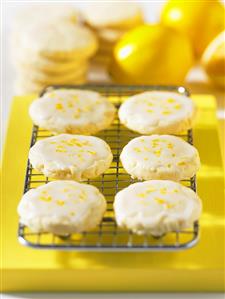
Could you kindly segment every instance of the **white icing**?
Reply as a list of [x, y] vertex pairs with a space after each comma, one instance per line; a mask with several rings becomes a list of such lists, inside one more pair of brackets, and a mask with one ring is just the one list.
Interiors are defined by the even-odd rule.
[[129, 128], [142, 134], [152, 134], [156, 133], [163, 134], [175, 134], [187, 129], [191, 128], [192, 123], [195, 113], [195, 106], [192, 100], [188, 97], [171, 92], [161, 92], [154, 91], [150, 92], [145, 92], [128, 98], [121, 106], [119, 110], [119, 118], [122, 123]]
[[30, 150], [29, 157], [30, 161], [34, 168], [42, 172], [47, 176], [55, 178], [82, 180], [98, 176], [99, 175], [109, 168], [112, 161], [112, 155], [109, 145], [101, 139], [96, 137], [79, 135], [62, 134], [57, 136], [46, 138], [37, 142]]
[[189, 179], [196, 173], [200, 166], [200, 161], [198, 152], [195, 147], [192, 146], [180, 138], [169, 135], [152, 135], [150, 136], [143, 136], [132, 139], [123, 149], [120, 157], [124, 168], [129, 173], [135, 178], [147, 180], [152, 179], [167, 179], [176, 180]]
[[114, 117], [115, 111], [113, 104], [96, 92], [72, 89], [65, 90], [61, 89], [47, 93], [42, 97], [36, 100], [31, 104], [29, 112], [33, 122], [43, 128], [53, 132], [62, 133], [66, 132], [87, 134], [94, 133], [109, 126]]
[[20, 216], [21, 222], [31, 228], [32, 230], [40, 232], [44, 231], [62, 234], [74, 232], [80, 232], [94, 228], [100, 221], [106, 209], [106, 202], [103, 196], [96, 187], [71, 181], [55, 181], [31, 190], [24, 194], [18, 206], [18, 212]]
[[168, 181], [153, 180], [134, 184], [133, 184], [119, 192], [115, 198], [114, 207], [116, 219], [118, 225], [130, 229], [134, 232], [140, 234], [146, 233], [158, 236], [173, 230], [178, 230], [186, 228], [190, 228], [199, 217], [201, 213], [202, 206], [201, 201], [194, 191], [176, 182]]
[[25, 49], [29, 49], [35, 53], [39, 53], [45, 56], [50, 57], [54, 57], [67, 58], [70, 56], [78, 55], [81, 57], [89, 57], [93, 55], [97, 49], [97, 41], [95, 36], [92, 31], [85, 27], [80, 25], [69, 22], [56, 22], [54, 23], [50, 23], [36, 24], [30, 27], [27, 27], [23, 34], [20, 38], [20, 43], [21, 47]]

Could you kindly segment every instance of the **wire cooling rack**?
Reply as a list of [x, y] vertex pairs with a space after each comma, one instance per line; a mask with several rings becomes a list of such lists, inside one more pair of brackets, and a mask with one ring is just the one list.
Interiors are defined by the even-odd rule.
[[[124, 170], [119, 160], [119, 156], [122, 149], [132, 138], [139, 136], [139, 134], [133, 132], [121, 125], [117, 117], [109, 129], [103, 131], [97, 136], [105, 140], [110, 146], [112, 150], [114, 158], [110, 169], [98, 178], [86, 182], [99, 188], [106, 198], [107, 202], [107, 210], [103, 219], [99, 226], [93, 231], [80, 234], [72, 234], [65, 237], [61, 237], [50, 233], [33, 233], [25, 226], [19, 223], [18, 237], [21, 244], [31, 247], [41, 249], [71, 250], [84, 251], [166, 251], [174, 251], [193, 247], [198, 242], [199, 232], [199, 227], [198, 222], [195, 222], [192, 228], [185, 230], [172, 232], [158, 238], [149, 235], [139, 236], [127, 230], [117, 227], [114, 216], [113, 207], [114, 196], [119, 191], [137, 181], [132, 179]], [[142, 86], [85, 85], [79, 86], [66, 86], [68, 88], [91, 89], [99, 92], [113, 101], [116, 107], [119, 108], [120, 104], [126, 97], [140, 92], [152, 90], [161, 90], [177, 92], [181, 94], [189, 95], [187, 90], [183, 87]], [[40, 173], [34, 170], [28, 160], [24, 192], [51, 181]], [[37, 140], [52, 136], [49, 132], [34, 126], [31, 141], [31, 146], [33, 146]], [[193, 145], [193, 140], [192, 129], [178, 136]], [[184, 185], [191, 188], [196, 192], [196, 180], [194, 176], [193, 179], [182, 181]], [[47, 90], [55, 88], [65, 87], [65, 86], [54, 86], [46, 89], [41, 93], [44, 94]]]

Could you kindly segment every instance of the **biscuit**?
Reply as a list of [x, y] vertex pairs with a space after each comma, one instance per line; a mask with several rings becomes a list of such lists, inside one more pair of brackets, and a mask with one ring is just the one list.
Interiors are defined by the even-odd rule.
[[195, 175], [200, 166], [200, 158], [197, 149], [182, 139], [171, 135], [153, 135], [149, 136], [143, 136], [132, 139], [123, 149], [120, 158], [124, 169], [134, 178], [142, 180], [161, 179], [178, 181], [182, 180], [189, 179]]
[[99, 28], [104, 27], [112, 28], [129, 29], [135, 26], [139, 25], [143, 23], [143, 19], [142, 12], [140, 8], [137, 4], [129, 2], [129, 3], [122, 2], [118, 4], [119, 3], [107, 2], [95, 3], [89, 3], [84, 7], [83, 11], [83, 15], [87, 23], [91, 26]]
[[121, 106], [119, 110], [119, 118], [122, 124], [123, 124], [128, 128], [141, 134], [178, 134], [191, 128], [192, 127], [196, 112], [196, 108], [194, 102], [188, 97], [174, 92], [154, 91], [148, 91], [143, 93], [135, 95], [127, 99]]
[[[64, 61], [56, 61], [49, 59], [37, 54], [32, 53], [24, 49], [18, 48], [17, 47], [16, 51], [13, 51], [12, 56], [12, 62], [16, 68], [17, 69], [22, 69], [29, 71], [29, 70], [36, 71], [40, 71], [50, 75], [62, 75], [65, 73], [80, 69], [88, 66], [88, 63], [86, 59], [76, 59]], [[29, 59], [26, 58], [29, 57]]]
[[[52, 80], [51, 84], [47, 84], [35, 81], [27, 80], [23, 77], [19, 77], [21, 78], [17, 78], [15, 83], [14, 85], [14, 89], [16, 93], [16, 94], [20, 95], [29, 94], [39, 94], [45, 88], [49, 86], [56, 85], [57, 83], [53, 81]], [[80, 76], [82, 77], [78, 78], [75, 80], [68, 81], [64, 81], [63, 85], [65, 86], [67, 85], [82, 84], [86, 83], [87, 79], [86, 76]]]
[[96, 187], [87, 184], [83, 184], [71, 181], [54, 181], [30, 190], [24, 194], [18, 206], [18, 213], [20, 217], [20, 222], [24, 225], [28, 226], [33, 232], [47, 232], [59, 235], [65, 235], [73, 233], [78, 233], [94, 229], [101, 221], [106, 208], [106, 202], [104, 197]]
[[173, 181], [159, 180], [153, 180], [133, 184], [119, 192], [116, 195], [114, 203], [115, 216], [118, 226], [126, 228], [139, 235], [148, 234], [155, 236], [159, 236], [172, 231], [179, 231], [193, 226], [194, 222], [198, 220], [200, 216], [202, 208], [202, 204], [200, 199], [196, 193], [191, 189]]
[[49, 24], [41, 24], [34, 26], [29, 27], [25, 30], [20, 38], [20, 44], [21, 48], [33, 53], [53, 60], [60, 61], [65, 61], [73, 59], [78, 59], [76, 60], [87, 58], [93, 56], [97, 49], [98, 45], [97, 40], [95, 36], [92, 31], [87, 28], [83, 26], [67, 22], [59, 23]]
[[109, 168], [113, 158], [110, 148], [106, 142], [99, 138], [91, 136], [62, 134], [53, 137], [49, 137], [38, 141], [31, 147], [29, 154], [30, 163], [32, 164], [33, 168], [42, 173], [48, 177], [58, 179], [72, 179], [77, 181], [81, 181], [97, 177]]
[[107, 44], [108, 43], [114, 43], [118, 41], [127, 31], [128, 30], [124, 30], [103, 28], [103, 29], [98, 30], [98, 35], [99, 39], [103, 41]]
[[17, 14], [15, 14], [12, 24], [13, 29], [14, 33], [15, 31], [19, 34], [25, 30], [28, 26], [32, 26], [35, 24], [47, 23], [64, 22], [71, 22], [75, 23], [78, 21], [79, 15], [78, 11], [72, 5], [64, 4], [54, 3], [54, 5], [41, 4], [35, 4], [27, 6], [23, 9], [19, 10]]
[[32, 69], [19, 68], [18, 67], [16, 72], [18, 77], [21, 77], [26, 79], [29, 78], [29, 81], [33, 81], [38, 82], [45, 85], [58, 84], [63, 84], [66, 82], [75, 82], [78, 78], [78, 80], [83, 77], [87, 74], [88, 66], [87, 62], [85, 66], [85, 64], [78, 69], [73, 69], [68, 72], [63, 73], [59, 74], [54, 74], [56, 75], [45, 73], [45, 72]]
[[34, 101], [30, 106], [29, 113], [34, 123], [39, 126], [54, 133], [60, 133], [83, 134], [87, 135], [94, 134], [101, 130], [106, 129], [113, 121], [115, 113], [115, 109], [114, 105], [98, 93], [93, 91], [74, 89], [57, 89], [46, 93], [40, 98]]

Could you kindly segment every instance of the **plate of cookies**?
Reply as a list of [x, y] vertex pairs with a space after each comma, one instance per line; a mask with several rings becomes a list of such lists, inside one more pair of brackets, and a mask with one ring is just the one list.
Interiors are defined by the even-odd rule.
[[25, 183], [24, 193], [18, 205], [19, 223], [18, 237], [21, 244], [39, 249], [98, 251], [163, 251], [169, 250], [173, 251], [187, 249], [196, 245], [199, 239], [199, 220], [202, 210], [202, 202], [197, 194], [196, 185], [196, 174], [200, 167], [200, 158], [194, 143], [192, 128], [197, 111], [185, 87], [160, 86], [74, 85], [72, 86], [49, 86], [30, 104], [29, 113], [34, 125], [29, 153]]

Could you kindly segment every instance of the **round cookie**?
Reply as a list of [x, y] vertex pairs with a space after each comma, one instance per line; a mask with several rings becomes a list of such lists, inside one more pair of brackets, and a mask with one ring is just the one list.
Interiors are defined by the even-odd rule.
[[29, 157], [30, 161], [34, 169], [41, 172], [48, 177], [58, 179], [72, 179], [77, 181], [81, 181], [97, 177], [109, 168], [113, 158], [110, 148], [106, 142], [99, 138], [91, 136], [62, 134], [57, 136], [49, 137], [38, 141], [30, 148]]
[[127, 99], [121, 106], [119, 110], [119, 118], [122, 124], [123, 124], [128, 128], [141, 134], [178, 134], [191, 128], [192, 127], [196, 112], [196, 108], [194, 102], [188, 97], [174, 92], [154, 91], [150, 91], [135, 95]]
[[[23, 77], [18, 77], [20, 78], [17, 78], [14, 86], [15, 92], [20, 95], [29, 94], [39, 94], [45, 88], [49, 86], [56, 85], [56, 82], [52, 81], [51, 84], [47, 84], [35, 81], [27, 80]], [[84, 84], [87, 80], [86, 76], [81, 76], [81, 78], [77, 78], [76, 80], [66, 81], [63, 84], [64, 86], [69, 85], [80, 84]]]
[[103, 28], [103, 29], [98, 30], [98, 36], [100, 40], [105, 41], [106, 45], [108, 43], [114, 43], [118, 41], [127, 31], [128, 30], [124, 30]]
[[20, 217], [20, 222], [24, 225], [28, 226], [33, 232], [48, 232], [59, 235], [64, 235], [74, 233], [78, 233], [94, 229], [101, 221], [106, 208], [106, 202], [104, 197], [96, 187], [86, 184], [82, 184], [71, 181], [54, 181], [30, 190], [24, 194], [18, 206], [18, 213]]
[[95, 3], [89, 3], [84, 7], [83, 14], [86, 22], [91, 26], [99, 28], [104, 27], [113, 28], [128, 29], [143, 23], [143, 19], [142, 12], [140, 8], [137, 4], [129, 2], [130, 3], [122, 2], [118, 3], [108, 2]]
[[57, 89], [46, 93], [40, 98], [34, 101], [30, 106], [29, 113], [34, 123], [39, 126], [54, 133], [64, 133], [83, 134], [87, 135], [94, 134], [101, 130], [106, 129], [113, 121], [115, 113], [115, 107], [107, 99], [96, 92], [92, 91], [73, 89]]
[[200, 158], [197, 149], [182, 139], [171, 135], [152, 135], [150, 136], [143, 136], [132, 139], [123, 149], [120, 158], [124, 169], [134, 178], [142, 180], [161, 179], [178, 181], [191, 178], [196, 174], [200, 166]]
[[73, 69], [67, 72], [66, 72], [59, 74], [54, 74], [56, 75], [46, 73], [42, 71], [32, 69], [18, 68], [17, 69], [17, 76], [20, 77], [25, 78], [29, 78], [30, 81], [40, 82], [42, 84], [48, 85], [52, 84], [53, 81], [55, 85], [56, 84], [64, 84], [65, 82], [69, 82], [73, 81], [74, 83], [78, 78], [78, 80], [83, 77], [87, 74], [88, 66], [87, 62], [85, 66], [85, 64], [78, 69]]
[[78, 17], [79, 13], [78, 12], [73, 5], [68, 5], [58, 3], [54, 3], [54, 5], [48, 4], [34, 4], [27, 6], [19, 11], [15, 15], [12, 24], [14, 32], [15, 30], [20, 35], [22, 31], [26, 30], [26, 28], [32, 26], [36, 24], [46, 23], [67, 22], [71, 22], [75, 23], [78, 21]]
[[152, 180], [133, 184], [119, 192], [116, 195], [114, 203], [115, 216], [118, 226], [129, 229], [131, 231], [140, 235], [145, 234], [150, 234], [154, 236], [160, 236], [168, 232], [181, 230], [192, 227], [195, 221], [197, 221], [200, 216], [202, 208], [201, 200], [193, 190], [178, 183], [171, 181]]
[[[87, 66], [87, 62], [85, 59], [81, 59], [77, 60], [76, 59], [64, 61], [55, 61], [44, 57], [37, 54], [31, 53], [25, 49], [17, 48], [15, 52], [14, 50], [12, 54], [12, 59], [13, 63], [17, 69], [32, 70], [45, 72], [47, 74], [53, 75], [57, 74], [60, 75], [70, 71], [77, 70], [83, 67], [83, 66]], [[29, 57], [29, 60], [26, 58]]]
[[46, 24], [40, 24], [37, 26], [28, 27], [23, 33], [20, 39], [20, 44], [22, 48], [34, 53], [34, 55], [40, 55], [53, 60], [58, 60], [65, 61], [73, 59], [82, 59], [91, 57], [96, 51], [98, 46], [96, 38], [92, 31], [87, 28], [83, 26], [74, 24], [67, 22], [62, 23]]

